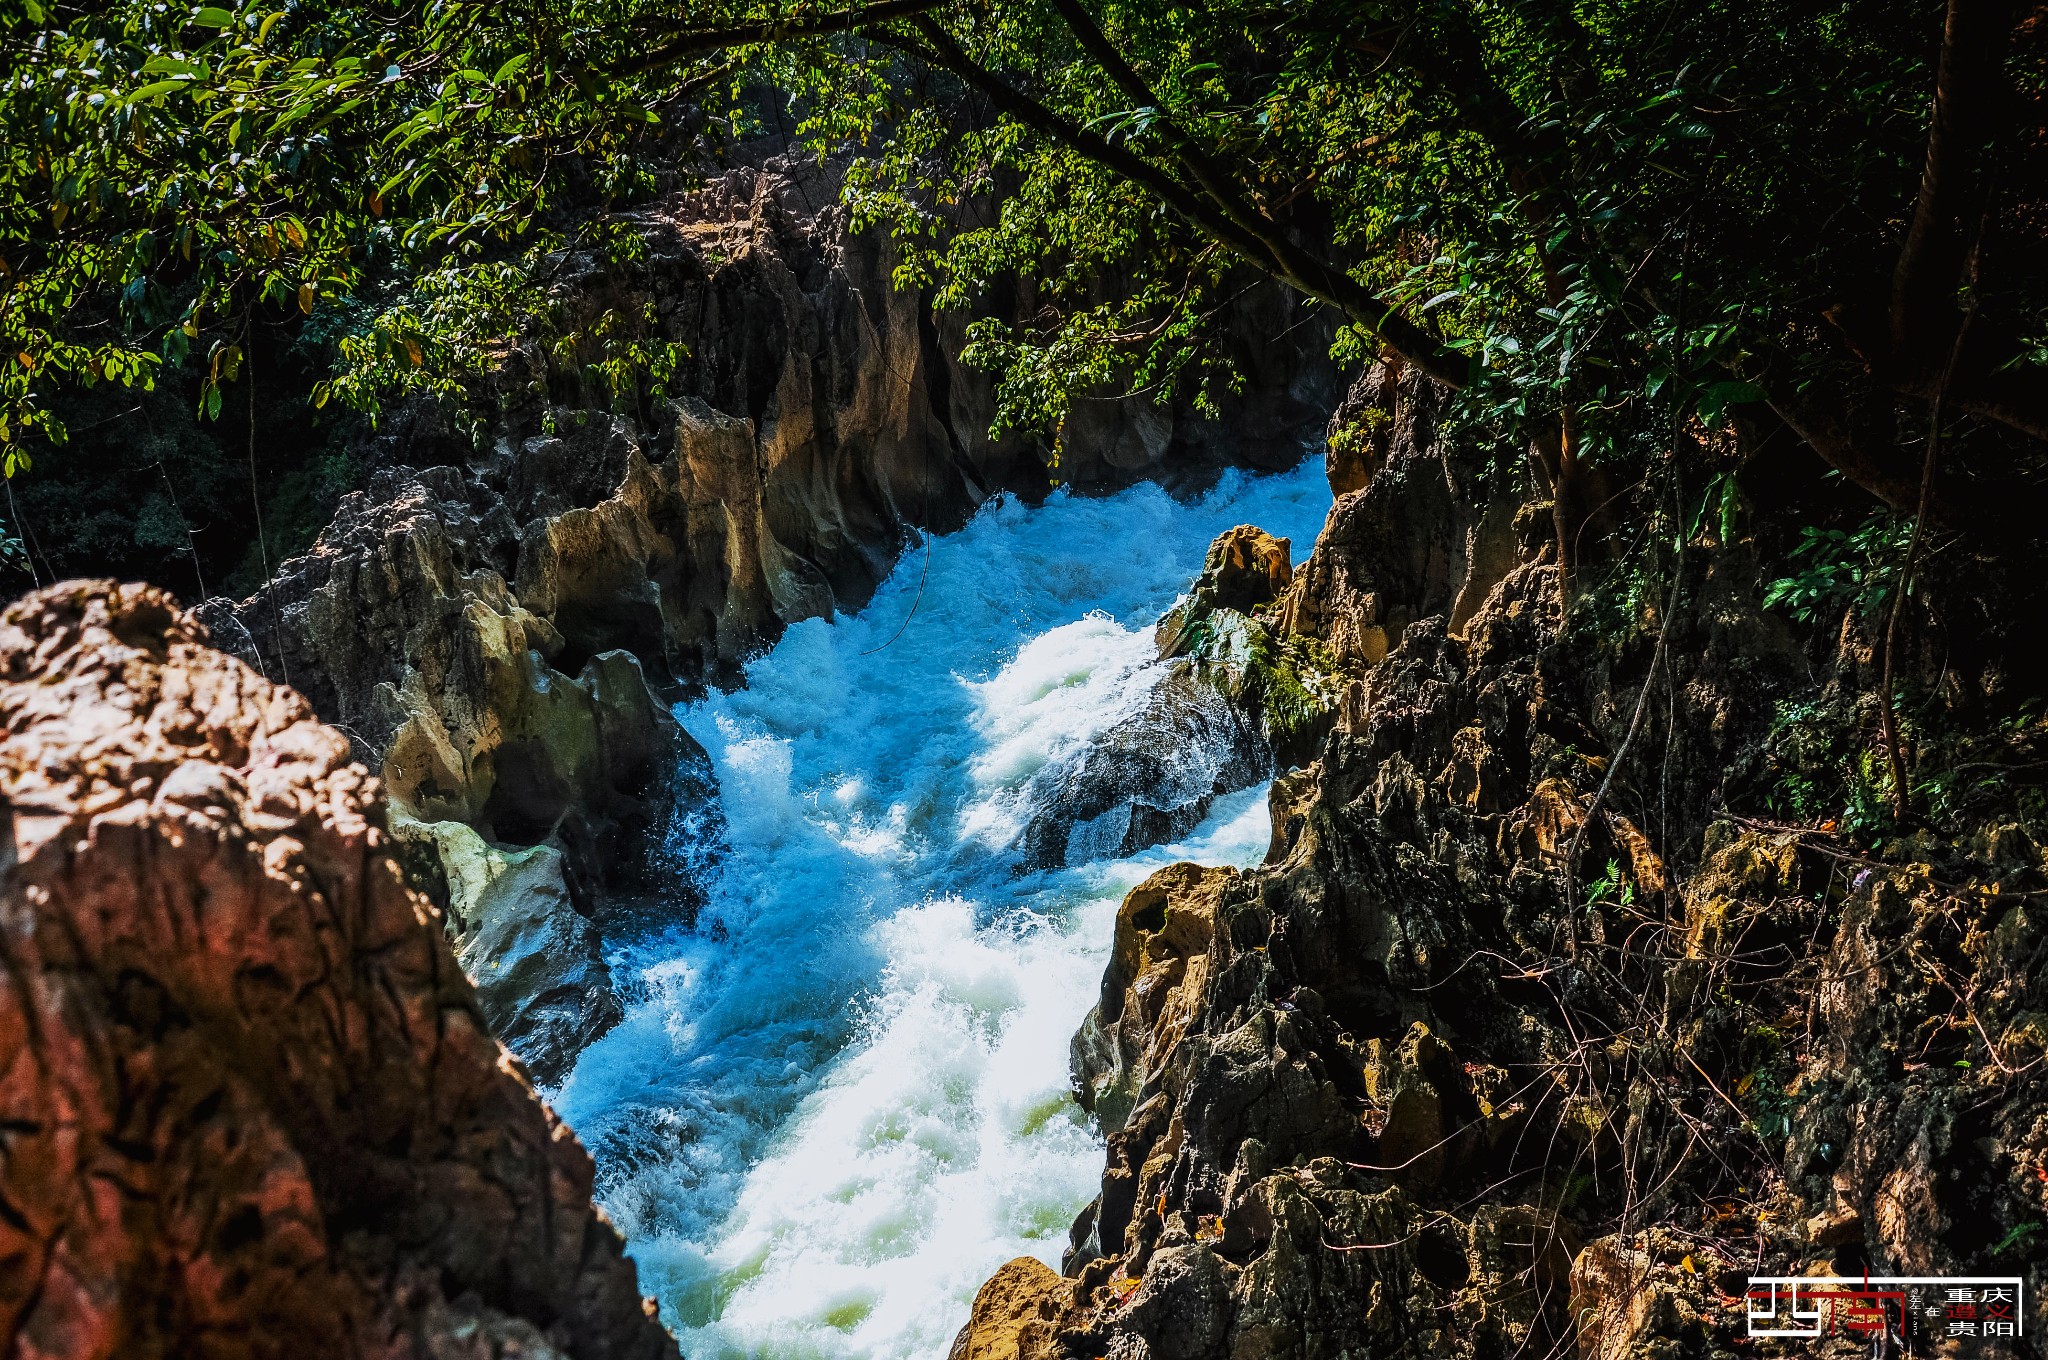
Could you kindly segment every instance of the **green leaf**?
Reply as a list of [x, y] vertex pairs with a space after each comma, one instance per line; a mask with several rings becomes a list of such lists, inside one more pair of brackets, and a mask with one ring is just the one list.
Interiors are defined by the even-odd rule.
[[1760, 401], [1765, 397], [1764, 391], [1754, 383], [1743, 381], [1724, 381], [1708, 385], [1701, 393], [1696, 409], [1700, 421], [1710, 428], [1718, 427], [1728, 407], [1735, 405]]
[[182, 79], [161, 80], [146, 85], [128, 94], [125, 99], [130, 103], [137, 103], [152, 99], [187, 88], [192, 82]]
[[221, 29], [230, 26], [234, 20], [233, 14], [228, 10], [215, 6], [208, 6], [199, 10], [190, 21], [194, 26]]

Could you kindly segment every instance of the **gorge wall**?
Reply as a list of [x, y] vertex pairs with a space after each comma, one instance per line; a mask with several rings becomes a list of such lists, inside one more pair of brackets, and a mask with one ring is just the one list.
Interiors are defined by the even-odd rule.
[[[1156, 1360], [1539, 1355], [1702, 1357], [1741, 1351], [1748, 1274], [1993, 1274], [2029, 1277], [2024, 1341], [1973, 1339], [1982, 1354], [2038, 1355], [2048, 1195], [2048, 981], [2043, 859], [2013, 796], [1994, 790], [1879, 850], [1857, 848], [1836, 822], [1747, 812], [1776, 781], [1815, 775], [1817, 724], [1873, 727], [1871, 625], [1837, 612], [1805, 635], [1759, 605], [1781, 530], [1689, 530], [1676, 594], [1651, 593], [1620, 623], [1588, 624], [1632, 578], [1614, 559], [1564, 612], [1548, 504], [1486, 495], [1482, 457], [1438, 432], [1439, 393], [1382, 369], [1353, 392], [1381, 437], [1330, 468], [1336, 500], [1312, 557], [1292, 573], [1246, 529], [1220, 539], [1186, 612], [1161, 629], [1166, 650], [1203, 657], [1253, 720], [1273, 726], [1280, 696], [1325, 695], [1300, 740], [1307, 762], [1272, 786], [1273, 840], [1265, 865], [1250, 872], [1176, 865], [1123, 901], [1100, 1002], [1074, 1041], [1076, 1086], [1109, 1139], [1100, 1195], [1075, 1224], [1063, 1274], [1020, 1258], [983, 1286], [953, 1360]], [[1975, 714], [2004, 681], [1982, 662], [1941, 701]], [[1778, 474], [1741, 451], [1690, 449], [1683, 456], [1757, 478]], [[2035, 758], [2038, 729], [2014, 742], [1975, 754], [2006, 765]], [[1910, 662], [1934, 686], [1954, 659], [1926, 643]], [[1815, 1354], [1865, 1354], [1871, 1343], [1839, 1332]]]
[[409, 888], [390, 852], [380, 788], [302, 697], [209, 647], [205, 631], [155, 588], [78, 581], [31, 594], [0, 615], [0, 814], [6, 821], [0, 981], [0, 1350], [15, 1357], [347, 1357], [674, 1360], [675, 1346], [642, 1303], [619, 1237], [591, 1203], [592, 1163], [495, 1040], [430, 904]]
[[[999, 490], [1043, 494], [1050, 476], [1034, 443], [986, 437], [995, 407], [987, 379], [956, 362], [959, 318], [935, 318], [920, 296], [892, 288], [893, 254], [883, 234], [850, 231], [830, 169], [782, 159], [734, 170], [642, 217], [652, 259], [634, 296], [595, 260], [567, 257], [557, 278], [566, 308], [648, 305], [691, 356], [673, 386], [686, 393], [651, 428], [621, 415], [542, 402], [515, 409], [494, 448], [478, 451], [419, 412], [379, 434], [369, 489], [347, 497], [319, 541], [249, 600], [211, 602], [202, 612], [223, 647], [303, 692], [388, 784], [393, 832], [446, 911], [494, 1028], [547, 1084], [620, 1013], [600, 950], [604, 935], [695, 909], [675, 856], [705, 852], [718, 838], [705, 758], [665, 711], [678, 688], [737, 680], [740, 663], [793, 622], [861, 604], [893, 564], [911, 529], [950, 530]], [[1283, 466], [1297, 459], [1337, 395], [1325, 330], [1276, 288], [1246, 291], [1226, 326], [1247, 384], [1216, 419], [1141, 401], [1083, 400], [1067, 429], [1060, 479], [1086, 487], [1150, 476], [1186, 479], [1223, 465]], [[515, 351], [506, 359], [509, 390], [531, 357]]]

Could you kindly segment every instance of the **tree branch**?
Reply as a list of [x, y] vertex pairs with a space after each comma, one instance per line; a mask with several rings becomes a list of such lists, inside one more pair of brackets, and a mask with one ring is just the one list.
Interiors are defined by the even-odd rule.
[[1989, 150], [2000, 128], [2011, 88], [2001, 69], [2017, 17], [2013, 0], [1948, 0], [1923, 169], [1914, 213], [1894, 271], [1889, 322], [1890, 365], [1907, 374], [1925, 374], [1931, 387], [1938, 356], [1945, 354], [1961, 322], [1954, 297], [1969, 249], [1970, 231], [1981, 217], [1987, 191]]
[[1234, 219], [1211, 194], [1201, 195], [1151, 162], [1071, 122], [1008, 84], [971, 58], [929, 15], [921, 14], [911, 20], [923, 44], [906, 45], [982, 92], [1000, 111], [1145, 188], [1200, 231], [1227, 245], [1263, 272], [1303, 294], [1333, 306], [1417, 368], [1449, 386], [1460, 389], [1470, 381], [1470, 360], [1446, 347], [1400, 313], [1397, 304], [1373, 294], [1338, 267], [1317, 259], [1289, 243], [1277, 254], [1267, 239]]
[[735, 47], [846, 33], [921, 14], [945, 4], [948, 0], [876, 0], [868, 4], [820, 14], [762, 21], [685, 32], [645, 55], [608, 69], [617, 76], [641, 75], [698, 56]]
[[[1887, 431], [1859, 432], [1846, 411], [1812, 393], [1772, 392], [1767, 404], [1794, 433], [1847, 480], [1901, 513], [1911, 512], [1920, 501], [1917, 469], [1902, 466]], [[1927, 505], [1926, 512], [1936, 522], [1955, 524], [1957, 510], [1938, 494]]]

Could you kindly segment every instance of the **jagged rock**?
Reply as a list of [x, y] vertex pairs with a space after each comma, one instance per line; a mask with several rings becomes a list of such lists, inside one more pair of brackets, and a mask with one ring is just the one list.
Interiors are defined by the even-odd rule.
[[1713, 1351], [1711, 1332], [1702, 1317], [1712, 1306], [1705, 1297], [1700, 1276], [1684, 1246], [1663, 1233], [1649, 1235], [1650, 1246], [1631, 1246], [1612, 1236], [1593, 1241], [1579, 1253], [1570, 1274], [1571, 1309], [1578, 1322], [1577, 1350], [1581, 1360], [1616, 1360], [1645, 1355], [1667, 1360], [1706, 1356]]
[[[1745, 1275], [1756, 1267], [1839, 1275], [2037, 1271], [2044, 1248], [2026, 1246], [2048, 1214], [2048, 1085], [2032, 1074], [2048, 1050], [2048, 923], [2039, 850], [2002, 820], [1963, 832], [1938, 873], [1931, 829], [1886, 842], [1890, 863], [1844, 851], [1827, 825], [1775, 825], [1724, 811], [1762, 759], [1777, 698], [1813, 682], [1756, 603], [1763, 574], [1743, 544], [1687, 549], [1688, 612], [1638, 628], [1566, 627], [1551, 541], [1526, 531], [1534, 518], [1477, 491], [1472, 463], [1424, 429], [1435, 398], [1399, 386], [1398, 417], [1275, 608], [1211, 611], [1211, 633], [1273, 629], [1327, 650], [1339, 695], [1312, 763], [1275, 779], [1269, 858], [1254, 872], [1169, 868], [1132, 890], [1120, 910], [1101, 1000], [1074, 1040], [1076, 1093], [1101, 1118], [1107, 1147], [1099, 1197], [1074, 1221], [1052, 1332], [1063, 1360], [1116, 1356], [1299, 1360], [1537, 1355], [1708, 1357], [1737, 1349]], [[1625, 742], [1639, 708], [1654, 715], [1649, 738]], [[1580, 854], [1568, 901], [1563, 859]]]
[[440, 882], [445, 884], [445, 914], [459, 962], [475, 984], [479, 1003], [493, 1033], [522, 1057], [538, 1083], [551, 1086], [562, 1080], [577, 1052], [621, 1019], [621, 1009], [602, 956], [597, 924], [576, 910], [568, 889], [563, 852], [551, 846], [493, 847], [466, 824], [452, 821], [418, 823], [393, 810], [392, 834], [433, 854]]
[[1072, 1289], [1066, 1280], [1034, 1258], [1020, 1257], [1005, 1264], [978, 1291], [969, 1321], [962, 1328], [949, 1351], [948, 1360], [1040, 1360], [1057, 1354], [1052, 1333], [1052, 1321]]
[[1206, 551], [1204, 567], [1186, 601], [1163, 617], [1155, 633], [1161, 658], [1184, 655], [1193, 649], [1192, 627], [1223, 608], [1244, 614], [1281, 596], [1292, 579], [1291, 550], [1288, 540], [1275, 538], [1254, 526], [1240, 525], [1219, 535]]
[[1017, 841], [1025, 868], [1037, 869], [1123, 857], [1143, 848], [1172, 841], [1198, 826], [1219, 795], [1252, 786], [1270, 770], [1272, 756], [1263, 735], [1244, 718], [1221, 690], [1184, 662], [1173, 664], [1136, 711], [1100, 732], [1076, 758], [1049, 765], [1031, 778], [1022, 795], [1032, 813]]
[[1205, 982], [1215, 925], [1217, 897], [1239, 877], [1234, 869], [1177, 864], [1161, 870], [1128, 892], [1117, 913], [1112, 958], [1103, 978], [1101, 998], [1076, 1034], [1073, 1048], [1075, 1081], [1079, 1102], [1108, 1128], [1123, 1126], [1138, 1098], [1139, 1084], [1150, 1065], [1183, 1037]]
[[1404, 430], [1413, 422], [1400, 419], [1401, 367], [1392, 361], [1370, 365], [1353, 382], [1341, 402], [1331, 414], [1326, 432], [1326, 475], [1334, 498], [1363, 489], [1387, 462], [1397, 430]]
[[1442, 1179], [1452, 1154], [1452, 1134], [1463, 1120], [1455, 1106], [1469, 1100], [1450, 1048], [1432, 1034], [1426, 1024], [1417, 1021], [1398, 1044], [1378, 1037], [1367, 1040], [1363, 1075], [1367, 1099], [1371, 1102], [1364, 1119], [1375, 1137], [1375, 1165], [1405, 1172], [1418, 1184], [1431, 1185]]
[[[1076, 1290], [1058, 1325], [1071, 1354], [1294, 1357], [1465, 1354], [1553, 1345], [1570, 1334], [1563, 1296], [1571, 1258], [1542, 1246], [1554, 1224], [1525, 1205], [1450, 1212], [1435, 1201], [1531, 1157], [1529, 1093], [1509, 1085], [1508, 1063], [1526, 1064], [1541, 1032], [1520, 1029], [1486, 979], [1459, 968], [1530, 872], [1520, 841], [1499, 831], [1502, 815], [1473, 813], [1469, 769], [1483, 768], [1489, 802], [1515, 807], [1532, 794], [1526, 760], [1495, 749], [1502, 720], [1538, 704], [1533, 656], [1509, 644], [1517, 620], [1544, 607], [1545, 571], [1526, 567], [1498, 587], [1468, 640], [1448, 637], [1441, 618], [1414, 623], [1388, 657], [1355, 677], [1319, 762], [1277, 784], [1273, 857], [1256, 875], [1176, 865], [1135, 888], [1122, 906], [1101, 1002], [1075, 1041], [1076, 1087], [1102, 1118], [1109, 1145], [1100, 1199], [1077, 1221], [1066, 1266]], [[1439, 986], [1457, 979], [1458, 1005], [1441, 1009]]]
[[642, 1302], [618, 1237], [591, 1204], [592, 1164], [492, 1037], [428, 902], [410, 890], [388, 851], [377, 784], [301, 697], [207, 646], [205, 632], [155, 588], [75, 581], [26, 596], [0, 616], [0, 784], [7, 827], [0, 976], [0, 1099], [7, 1121], [0, 1173], [0, 1337], [19, 1356], [289, 1357], [313, 1350], [374, 1357], [671, 1357], [677, 1352]]
[[[485, 925], [474, 908], [449, 915], [500, 939], [546, 918], [553, 960], [547, 1001], [513, 1008], [504, 982], [481, 979], [495, 1022], [520, 1021], [502, 1032], [543, 1080], [557, 1080], [580, 1047], [604, 1032], [620, 1013], [595, 930], [582, 918], [602, 914], [605, 891], [644, 891], [662, 875], [651, 851], [677, 808], [709, 798], [709, 761], [651, 690], [637, 657], [620, 649], [585, 656], [573, 677], [550, 663], [578, 659], [550, 617], [530, 610], [490, 560], [503, 543], [508, 504], [482, 481], [441, 468], [349, 497], [309, 554], [289, 561], [266, 592], [230, 610], [220, 601], [202, 613], [222, 635], [244, 639], [244, 659], [256, 664], [275, 648], [277, 623], [285, 628], [284, 666], [327, 716], [355, 738], [358, 756], [377, 760], [395, 808], [421, 824], [463, 824], [503, 851], [551, 845], [563, 893], [522, 904], [503, 891], [491, 895]], [[616, 425], [602, 448], [632, 484], [646, 464]], [[550, 612], [583, 628], [588, 610], [557, 608], [549, 597]]]
[[1369, 475], [1345, 471], [1334, 440], [1330, 475], [1336, 498], [1311, 557], [1296, 572], [1282, 610], [1284, 631], [1318, 638], [1342, 663], [1373, 664], [1384, 658], [1412, 622], [1434, 615], [1446, 616], [1449, 631], [1461, 634], [1486, 597], [1529, 553], [1516, 523], [1517, 499], [1496, 490], [1487, 494], [1476, 469], [1434, 447], [1437, 419], [1445, 394], [1414, 374], [1376, 368], [1361, 381], [1381, 415], [1364, 423], [1379, 429]]

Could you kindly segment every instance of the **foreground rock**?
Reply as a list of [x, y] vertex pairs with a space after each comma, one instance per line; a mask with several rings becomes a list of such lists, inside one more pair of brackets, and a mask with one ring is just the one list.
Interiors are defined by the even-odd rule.
[[566, 1357], [673, 1358], [676, 1348], [644, 1307], [618, 1237], [591, 1204], [592, 1163], [494, 1040], [429, 905], [409, 888], [389, 852], [379, 788], [303, 699], [208, 646], [204, 632], [154, 588], [76, 581], [27, 596], [0, 616], [0, 782], [7, 828], [0, 980], [0, 1337], [9, 1356], [32, 1357]]

